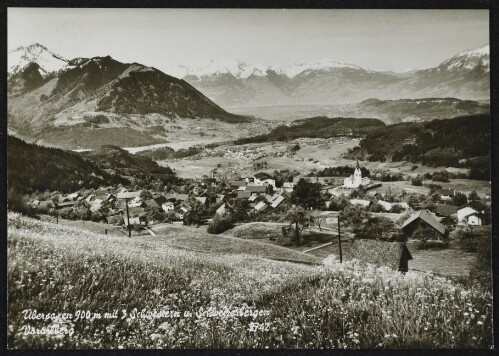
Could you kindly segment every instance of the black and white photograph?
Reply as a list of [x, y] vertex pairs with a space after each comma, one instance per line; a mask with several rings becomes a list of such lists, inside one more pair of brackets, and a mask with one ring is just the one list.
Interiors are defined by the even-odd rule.
[[355, 9], [7, 7], [7, 133], [7, 238], [7, 346], [8, 350], [211, 349], [493, 349], [492, 217], [490, 25], [489, 9]]

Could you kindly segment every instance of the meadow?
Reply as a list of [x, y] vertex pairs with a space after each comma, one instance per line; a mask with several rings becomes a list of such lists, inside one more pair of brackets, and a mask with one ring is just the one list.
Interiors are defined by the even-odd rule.
[[[492, 316], [491, 293], [478, 289], [466, 288], [448, 279], [415, 272], [402, 274], [385, 267], [378, 268], [355, 261], [340, 262], [329, 256], [318, 266], [272, 260], [253, 253], [247, 245], [239, 251], [236, 244], [206, 252], [189, 250], [189, 235], [182, 238], [182, 248], [168, 243], [175, 236], [141, 237], [125, 237], [99, 234], [78, 228], [30, 219], [14, 213], [8, 213], [8, 346], [12, 348], [299, 348], [491, 348]], [[27, 327], [72, 330], [71, 334], [23, 335]], [[23, 312], [27, 309], [36, 309], [38, 313], [69, 313], [73, 316], [48, 316], [46, 320], [29, 320]], [[266, 257], [270, 257], [272, 245], [267, 245]], [[210, 244], [217, 244], [214, 236]], [[204, 245], [198, 241], [197, 248]]]

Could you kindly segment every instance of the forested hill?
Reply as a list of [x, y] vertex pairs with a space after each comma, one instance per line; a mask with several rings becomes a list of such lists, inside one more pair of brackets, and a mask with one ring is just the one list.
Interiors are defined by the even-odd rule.
[[13, 136], [8, 136], [8, 166], [7, 173], [9, 189], [13, 189], [20, 193], [29, 193], [35, 191], [43, 191], [48, 190], [52, 191], [69, 192], [84, 188], [94, 188], [120, 183], [128, 183], [122, 178], [109, 174], [91, 162], [84, 159], [76, 153], [59, 149], [45, 147], [27, 143]]
[[363, 137], [368, 133], [377, 128], [386, 126], [381, 120], [365, 118], [347, 118], [339, 117], [335, 118], [323, 117], [315, 117], [311, 118], [295, 120], [291, 126], [284, 125], [279, 126], [272, 130], [267, 134], [250, 137], [237, 140], [234, 144], [240, 144], [279, 141], [287, 141], [303, 137], [314, 138], [326, 138], [342, 136]]
[[367, 134], [365, 138], [361, 140], [360, 145], [349, 152], [347, 156], [352, 159], [356, 157], [373, 161], [408, 161], [420, 163], [430, 166], [442, 166], [465, 167], [471, 168], [470, 178], [489, 179], [490, 175], [490, 114], [459, 117], [452, 119], [441, 120], [419, 123], [401, 123], [378, 128]]

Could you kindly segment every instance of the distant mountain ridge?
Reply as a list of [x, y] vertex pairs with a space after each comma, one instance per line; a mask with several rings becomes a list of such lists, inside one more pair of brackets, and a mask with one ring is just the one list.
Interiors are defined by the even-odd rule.
[[[143, 128], [159, 126], [171, 119], [212, 119], [230, 123], [250, 122], [252, 118], [227, 112], [185, 81], [168, 75], [154, 68], [135, 63], [123, 63], [107, 57], [81, 58], [65, 61], [62, 67], [49, 67], [56, 71], [49, 72], [34, 60], [18, 70], [16, 66], [8, 81], [8, 107], [9, 129], [28, 137], [35, 136], [48, 131], [64, 128], [77, 128], [84, 131], [100, 125], [105, 128], [123, 129], [122, 133], [128, 135], [130, 143], [143, 134]], [[43, 47], [35, 46], [36, 55], [29, 57], [32, 46], [28, 46], [22, 58], [37, 60], [52, 55]], [[152, 143], [159, 143], [157, 138], [150, 136], [147, 140]], [[148, 115], [157, 115], [152, 119], [143, 117]]]
[[323, 105], [359, 102], [373, 97], [384, 100], [391, 100], [407, 98], [412, 99], [426, 97], [454, 97], [465, 100], [488, 100], [490, 95], [489, 62], [489, 45], [477, 49], [464, 51], [442, 62], [438, 67], [403, 73], [370, 70], [351, 64], [337, 62], [329, 59], [298, 63], [288, 69], [258, 64], [248, 64], [241, 61], [226, 61], [222, 63], [205, 62], [195, 66], [181, 66], [186, 74], [183, 78], [204, 93], [215, 102], [225, 107], [281, 105], [301, 104], [305, 105], [318, 104]]

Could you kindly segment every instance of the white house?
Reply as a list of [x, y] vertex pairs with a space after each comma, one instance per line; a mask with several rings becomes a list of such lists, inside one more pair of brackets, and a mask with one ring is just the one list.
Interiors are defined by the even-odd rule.
[[469, 214], [478, 213], [476, 210], [470, 207], [466, 206], [467, 207], [462, 208], [457, 211], [457, 216], [458, 222], [463, 222], [465, 221], [465, 217], [471, 215]]
[[471, 213], [471, 214], [465, 217], [465, 221], [470, 225], [478, 226], [482, 225], [482, 218], [480, 213]]
[[482, 213], [468, 206], [458, 210], [457, 213], [458, 222], [462, 224], [462, 223], [466, 223], [470, 225], [479, 226], [483, 224]]
[[162, 207], [163, 211], [167, 212], [174, 211], [174, 203], [172, 202], [166, 202], [162, 204]]
[[353, 205], [359, 205], [364, 207], [368, 207], [371, 203], [369, 200], [357, 199], [350, 199], [350, 203]]
[[275, 181], [269, 174], [262, 172], [258, 173], [253, 176], [253, 185], [256, 186], [267, 186], [271, 185], [274, 189], [276, 188]]
[[358, 158], [357, 161], [356, 167], [354, 171], [354, 174], [349, 177], [344, 179], [344, 184], [342, 185], [346, 188], [350, 189], [354, 189], [358, 188], [362, 186], [369, 185], [371, 182], [369, 178], [367, 177], [362, 178], [362, 173], [359, 165]]

